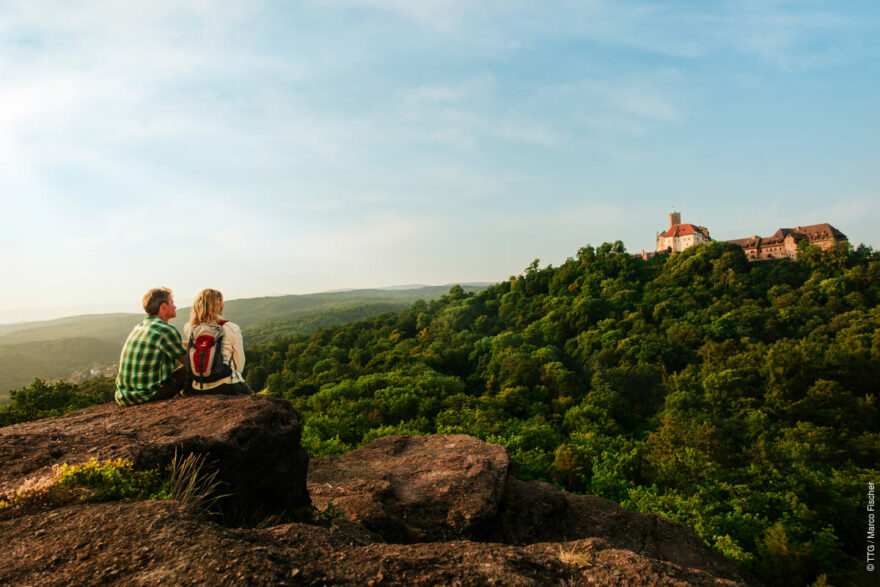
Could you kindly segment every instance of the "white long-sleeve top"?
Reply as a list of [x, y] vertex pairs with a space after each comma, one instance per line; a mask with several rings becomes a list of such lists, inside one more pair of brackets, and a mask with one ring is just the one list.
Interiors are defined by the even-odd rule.
[[[192, 388], [199, 390], [208, 390], [227, 383], [235, 383], [245, 381], [241, 375], [245, 364], [245, 356], [241, 328], [236, 324], [228, 321], [223, 324], [223, 337], [221, 345], [222, 361], [232, 367], [232, 376], [215, 382], [201, 384], [197, 381], [192, 381]], [[184, 326], [184, 342], [188, 344], [192, 328], [188, 321]]]

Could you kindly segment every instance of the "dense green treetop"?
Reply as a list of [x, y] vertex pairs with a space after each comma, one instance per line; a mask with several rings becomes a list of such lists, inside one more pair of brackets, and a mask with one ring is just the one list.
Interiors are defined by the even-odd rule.
[[50, 417], [60, 416], [74, 410], [112, 401], [115, 393], [115, 383], [113, 379], [105, 377], [98, 377], [78, 385], [64, 382], [49, 383], [36, 378], [32, 384], [20, 390], [10, 391], [11, 402], [0, 409], [0, 427]]

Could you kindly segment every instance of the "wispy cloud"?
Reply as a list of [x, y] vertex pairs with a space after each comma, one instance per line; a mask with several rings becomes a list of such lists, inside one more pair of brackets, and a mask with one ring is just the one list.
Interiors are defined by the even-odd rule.
[[489, 74], [485, 74], [465, 79], [457, 83], [439, 84], [427, 84], [408, 89], [403, 92], [403, 100], [405, 104], [416, 108], [426, 104], [430, 105], [434, 103], [458, 103], [490, 91], [496, 86], [495, 77]]
[[559, 133], [545, 124], [542, 124], [527, 120], [509, 120], [501, 123], [501, 126], [497, 128], [495, 132], [499, 137], [532, 144], [546, 146], [551, 146], [558, 145], [562, 139]]
[[426, 25], [443, 28], [452, 26], [465, 11], [468, 3], [463, 0], [422, 0], [415, 2], [404, 0], [333, 0], [334, 4], [365, 7], [400, 15]]
[[610, 107], [624, 113], [631, 114], [640, 119], [670, 123], [680, 123], [684, 121], [684, 116], [679, 108], [666, 99], [650, 89], [636, 86], [610, 86], [606, 84], [592, 85], [592, 88], [607, 98]]
[[515, 48], [532, 46], [536, 39], [553, 35], [564, 37], [582, 37], [609, 44], [674, 58], [689, 59], [707, 58], [720, 53], [737, 53], [757, 58], [769, 67], [784, 70], [798, 70], [826, 66], [847, 56], [858, 42], [849, 33], [856, 32], [867, 33], [867, 27], [875, 27], [877, 23], [864, 22], [841, 13], [839, 5], [825, 0], [793, 1], [754, 0], [714, 3], [665, 2], [632, 2], [621, 0], [594, 0], [587, 2], [558, 1], [540, 4], [491, 2], [487, 3], [467, 3], [454, 0], [428, 0], [424, 2], [407, 2], [403, 0], [344, 0], [348, 3], [396, 14], [422, 25], [462, 34], [466, 32], [474, 39], [493, 37], [497, 44]]

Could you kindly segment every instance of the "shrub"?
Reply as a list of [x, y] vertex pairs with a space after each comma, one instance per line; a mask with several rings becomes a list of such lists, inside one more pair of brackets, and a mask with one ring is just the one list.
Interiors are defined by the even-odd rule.
[[120, 458], [100, 462], [93, 458], [86, 462], [74, 465], [64, 464], [54, 467], [52, 476], [28, 478], [13, 492], [0, 496], [0, 510], [15, 507], [22, 507], [47, 503], [55, 506], [75, 502], [98, 502], [122, 499], [176, 500], [193, 506], [203, 513], [209, 513], [218, 500], [226, 496], [217, 492], [221, 482], [217, 481], [217, 471], [207, 471], [205, 455], [189, 454], [182, 459], [176, 451], [174, 457], [166, 469], [166, 476], [159, 469], [147, 470], [136, 470], [131, 460]]

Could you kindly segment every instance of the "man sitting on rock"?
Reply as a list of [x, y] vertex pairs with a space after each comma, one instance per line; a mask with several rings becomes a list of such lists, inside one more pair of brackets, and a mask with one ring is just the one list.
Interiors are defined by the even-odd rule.
[[165, 288], [156, 288], [147, 292], [143, 299], [143, 305], [148, 317], [131, 331], [122, 350], [116, 384], [115, 401], [124, 407], [172, 398], [182, 390], [186, 382], [186, 373], [182, 363], [186, 353], [179, 331], [167, 321], [177, 315], [171, 289]]

